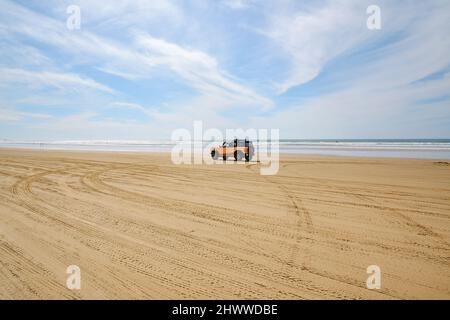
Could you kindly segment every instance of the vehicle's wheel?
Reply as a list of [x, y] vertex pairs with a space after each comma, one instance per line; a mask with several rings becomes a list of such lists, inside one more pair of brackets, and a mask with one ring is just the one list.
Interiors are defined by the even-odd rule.
[[217, 160], [218, 158], [218, 156], [216, 150], [212, 150], [211, 152], [211, 156], [213, 160]]
[[242, 152], [238, 151], [236, 157], [237, 161], [241, 161], [245, 156]]

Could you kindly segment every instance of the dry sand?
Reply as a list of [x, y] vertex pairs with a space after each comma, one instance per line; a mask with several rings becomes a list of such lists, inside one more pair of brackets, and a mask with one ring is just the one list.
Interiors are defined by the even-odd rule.
[[[277, 176], [260, 176], [257, 164], [185, 166], [172, 165], [168, 154], [143, 154], [0, 150], [0, 299], [80, 298], [85, 299], [111, 298], [186, 299], [379, 299], [450, 298], [450, 165], [445, 162], [415, 160], [314, 157], [284, 157]], [[66, 288], [66, 267], [73, 264], [81, 268], [81, 291], [72, 291]], [[373, 264], [380, 266], [382, 273], [381, 290], [366, 289], [366, 268]]]

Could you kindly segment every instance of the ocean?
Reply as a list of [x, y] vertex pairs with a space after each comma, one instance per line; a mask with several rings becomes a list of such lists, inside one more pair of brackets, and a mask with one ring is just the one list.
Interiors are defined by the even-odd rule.
[[[327, 155], [342, 156], [383, 157], [409, 158], [428, 159], [441, 159], [446, 160], [450, 159], [450, 139], [324, 139], [316, 140], [294, 139], [283, 139], [279, 141], [279, 149], [281, 154]], [[169, 140], [76, 140], [42, 141], [24, 141], [0, 140], [0, 148], [22, 148], [48, 150], [122, 151], [137, 152], [170, 152], [176, 143]], [[257, 146], [271, 143], [260, 141], [254, 143]], [[204, 142], [205, 145], [212, 142]]]

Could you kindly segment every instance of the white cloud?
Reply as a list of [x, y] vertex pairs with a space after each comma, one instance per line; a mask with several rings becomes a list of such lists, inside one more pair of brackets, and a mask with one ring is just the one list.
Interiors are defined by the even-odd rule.
[[40, 113], [27, 112], [17, 111], [13, 109], [2, 107], [4, 108], [0, 108], [0, 121], [5, 122], [10, 122], [19, 121], [25, 118], [30, 117], [28, 118], [45, 119], [51, 119], [52, 117], [51, 115]]
[[13, 42], [0, 43], [0, 66], [2, 65], [6, 67], [19, 66], [33, 66], [46, 67], [51, 65], [51, 60], [44, 54], [39, 50], [35, 48], [28, 45], [21, 44], [13, 41]]
[[[448, 136], [448, 123], [450, 119], [449, 97], [450, 89], [450, 77], [448, 71], [450, 64], [450, 10], [450, 2], [437, 1], [432, 3], [412, 3], [408, 6], [394, 4], [390, 2], [381, 2], [384, 25], [383, 29], [378, 33], [364, 31], [362, 36], [354, 33], [362, 30], [355, 25], [359, 18], [355, 15], [350, 14], [352, 5], [348, 3], [344, 8], [338, 8], [334, 2], [327, 7], [321, 7], [308, 14], [289, 14], [285, 17], [301, 17], [302, 21], [294, 22], [290, 33], [287, 21], [273, 26], [271, 37], [284, 45], [292, 62], [295, 67], [281, 86], [281, 92], [309, 81], [318, 75], [329, 61], [341, 54], [357, 50], [362, 44], [371, 45], [375, 43], [383, 45], [362, 52], [365, 63], [349, 60], [346, 67], [342, 67], [332, 75], [333, 82], [337, 84], [334, 92], [304, 98], [302, 104], [297, 104], [273, 114], [271, 118], [253, 117], [251, 124], [255, 126], [283, 128], [282, 136], [293, 138], [383, 138], [442, 137]], [[442, 76], [426, 80], [426, 78], [440, 72]], [[352, 25], [356, 27], [356, 32], [346, 28]]]
[[54, 5], [58, 9], [56, 13], [63, 13], [68, 5], [76, 5], [80, 6], [83, 19], [87, 24], [95, 24], [96, 28], [107, 27], [108, 29], [115, 28], [123, 28], [131, 26], [144, 28], [154, 23], [170, 22], [172, 24], [176, 24], [183, 20], [183, 13], [178, 6], [168, 0], [149, 1], [147, 0], [117, 0], [109, 2], [103, 1], [81, 0], [66, 0], [62, 2], [57, 0]]
[[236, 10], [245, 9], [249, 7], [253, 2], [253, 0], [223, 0], [223, 3], [228, 7]]
[[[11, 32], [17, 33], [56, 47], [73, 57], [82, 57], [82, 61], [87, 61], [95, 65], [96, 69], [130, 80], [137, 81], [150, 78], [155, 72], [154, 67], [165, 67], [171, 70], [174, 75], [201, 94], [222, 97], [223, 105], [230, 105], [229, 101], [239, 106], [253, 106], [264, 110], [273, 106], [272, 101], [244, 85], [221, 69], [216, 59], [204, 52], [197, 50], [183, 47], [175, 43], [140, 32], [136, 32], [130, 35], [131, 43], [122, 43], [98, 36], [88, 31], [72, 32], [67, 30], [63, 22], [40, 15], [8, 1], [4, 1], [8, 15], [6, 19], [11, 19], [11, 23], [3, 26]], [[111, 7], [111, 10], [121, 10], [119, 5], [119, 9]], [[132, 5], [126, 1], [121, 4]]]
[[51, 86], [60, 89], [72, 90], [80, 88], [88, 88], [103, 91], [109, 93], [115, 93], [112, 89], [93, 80], [88, 78], [82, 77], [78, 75], [69, 73], [59, 73], [43, 71], [38, 72], [36, 71], [30, 71], [19, 69], [5, 68], [1, 68], [0, 72], [2, 76], [0, 79], [0, 86], [8, 86], [20, 83], [32, 87]]
[[114, 102], [110, 104], [110, 107], [114, 108], [125, 109], [137, 110], [149, 116], [153, 116], [156, 112], [157, 111], [153, 108], [151, 108], [145, 107], [137, 103], [123, 102]]
[[136, 103], [122, 102], [113, 102], [112, 104], [111, 102], [111, 107], [120, 108], [130, 109], [141, 110], [145, 110], [145, 108], [141, 105]]
[[286, 12], [270, 14], [268, 27], [260, 32], [280, 46], [290, 59], [291, 67], [284, 80], [278, 85], [278, 92], [283, 93], [292, 87], [303, 84], [313, 79], [320, 73], [327, 62], [366, 39], [370, 35], [365, 31], [366, 8], [362, 1], [332, 1], [320, 6], [309, 4], [313, 7], [291, 12]]
[[250, 89], [234, 81], [222, 71], [220, 69], [217, 62], [214, 58], [203, 52], [197, 50], [184, 48], [176, 44], [168, 42], [162, 39], [158, 39], [148, 35], [137, 35], [136, 43], [138, 47], [144, 49], [145, 59], [149, 65], [165, 65], [182, 78], [191, 86], [203, 93], [209, 95], [213, 95], [227, 99], [239, 104], [258, 105], [263, 109], [267, 109], [273, 106], [273, 103], [268, 99], [257, 94]]

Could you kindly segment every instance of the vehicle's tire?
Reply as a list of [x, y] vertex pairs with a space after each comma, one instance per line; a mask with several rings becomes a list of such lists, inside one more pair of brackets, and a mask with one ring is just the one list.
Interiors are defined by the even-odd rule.
[[248, 160], [246, 157], [246, 161], [251, 161], [254, 155], [255, 154], [254, 149], [253, 147], [249, 147], [249, 149]]
[[216, 151], [217, 150], [212, 150], [211, 152], [211, 156], [213, 160], [217, 160], [218, 159], [218, 155]]
[[236, 160], [239, 161], [240, 161], [245, 157], [244, 153], [243, 153], [239, 151], [238, 151], [236, 156]]

